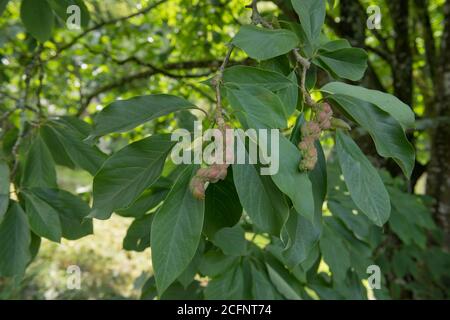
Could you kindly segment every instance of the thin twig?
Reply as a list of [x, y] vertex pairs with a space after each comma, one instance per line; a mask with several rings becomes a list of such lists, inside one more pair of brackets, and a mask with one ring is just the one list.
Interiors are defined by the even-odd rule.
[[216, 94], [216, 100], [215, 119], [220, 130], [223, 132], [225, 131], [225, 121], [223, 115], [223, 111], [221, 95], [220, 87], [222, 83], [224, 71], [230, 59], [232, 52], [234, 48], [234, 45], [230, 43], [225, 57], [220, 67], [219, 67], [217, 75], [213, 78], [212, 83], [214, 85]]
[[40, 55], [43, 48], [41, 44], [35, 52], [29, 64], [26, 66], [24, 74], [24, 88], [22, 97], [18, 103], [17, 107], [20, 111], [20, 119], [19, 134], [17, 139], [12, 149], [12, 154], [14, 161], [10, 176], [11, 176], [11, 181], [13, 181], [17, 172], [19, 162], [18, 155], [21, 143], [26, 133], [25, 129], [26, 115], [25, 110], [27, 109], [30, 86], [31, 80], [33, 75], [33, 71], [36, 66], [36, 64], [40, 59]]
[[[300, 64], [302, 69], [300, 89], [301, 89], [304, 101], [308, 105], [314, 108], [317, 104], [312, 98], [306, 86], [306, 80], [307, 72], [311, 66], [311, 62], [306, 58], [301, 55], [299, 49], [295, 47], [292, 51], [295, 58], [298, 64]], [[264, 19], [260, 14], [257, 8], [257, 4], [258, 0], [252, 0], [252, 4], [246, 7], [252, 8], [252, 16], [251, 14], [252, 23], [256, 24], [260, 24], [268, 28], [273, 29], [273, 26]]]

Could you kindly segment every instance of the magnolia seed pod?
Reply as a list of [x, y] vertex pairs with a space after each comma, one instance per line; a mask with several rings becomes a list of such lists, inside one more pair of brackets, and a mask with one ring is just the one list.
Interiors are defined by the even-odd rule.
[[196, 176], [194, 177], [193, 177], [190, 183], [190, 189], [194, 197], [199, 200], [204, 200], [205, 198], [205, 182], [200, 178]]

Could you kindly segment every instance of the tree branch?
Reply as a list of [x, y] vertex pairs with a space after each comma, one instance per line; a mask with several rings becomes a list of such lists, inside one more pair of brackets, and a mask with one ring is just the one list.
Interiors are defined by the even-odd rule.
[[116, 18], [99, 23], [85, 30], [70, 41], [70, 42], [59, 47], [54, 55], [47, 59], [46, 61], [51, 60], [56, 58], [64, 51], [70, 48], [78, 42], [82, 38], [93, 31], [97, 30], [109, 25], [113, 25], [119, 22], [125, 21], [134, 17], [145, 14], [167, 1], [168, 0], [160, 0], [155, 3], [132, 14], [122, 17]]

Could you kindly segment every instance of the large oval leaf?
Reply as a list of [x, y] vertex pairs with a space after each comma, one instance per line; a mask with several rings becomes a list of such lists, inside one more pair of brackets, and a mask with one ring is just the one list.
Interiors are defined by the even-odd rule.
[[131, 205], [142, 192], [156, 181], [161, 174], [167, 156], [174, 144], [169, 134], [151, 136], [133, 143], [120, 150], [107, 159], [102, 167], [94, 178], [93, 187], [93, 210], [89, 216], [100, 219], [107, 219], [115, 209], [126, 208]]
[[57, 163], [72, 168], [79, 167], [89, 172], [90, 174], [95, 175], [105, 160], [107, 156], [99, 150], [96, 146], [93, 146], [83, 141], [87, 136], [91, 129], [87, 123], [74, 117], [62, 117], [49, 121], [41, 130], [41, 134], [54, 158]]
[[29, 220], [30, 226], [34, 233], [40, 236], [59, 243], [62, 235], [62, 229], [58, 211], [45, 201], [29, 190], [26, 190], [21, 193], [24, 199], [26, 212]]
[[261, 231], [270, 233], [274, 235], [279, 236], [282, 227], [288, 215], [288, 207], [281, 192], [276, 187], [269, 177], [260, 175], [255, 166], [247, 163], [248, 164], [233, 164], [233, 175], [237, 191], [241, 204], [252, 221]]
[[293, 84], [292, 80], [281, 74], [277, 72], [250, 66], [233, 66], [224, 70], [223, 79], [224, 83], [231, 83], [245, 85], [252, 85], [262, 87], [272, 91], [277, 91], [289, 87]]
[[20, 276], [24, 274], [27, 265], [31, 258], [29, 249], [31, 241], [29, 226], [26, 215], [18, 203], [12, 202], [3, 220], [0, 225], [0, 275], [6, 277], [18, 275]]
[[358, 208], [372, 220], [376, 225], [381, 226], [388, 220], [391, 210], [390, 199], [382, 180], [378, 173], [353, 140], [338, 130], [336, 138], [336, 146], [340, 167], [341, 167], [345, 182], [352, 198]]
[[298, 167], [301, 159], [301, 155], [299, 150], [288, 139], [281, 135], [279, 141], [279, 171], [275, 175], [271, 176], [278, 188], [290, 198], [297, 212], [307, 218], [308, 220], [313, 221], [314, 217], [314, 201], [312, 185], [307, 172], [300, 172]]
[[261, 123], [271, 128], [285, 128], [287, 125], [287, 111], [283, 103], [277, 95], [269, 90], [262, 87], [250, 85], [240, 85], [239, 87], [229, 86], [226, 87], [227, 96], [233, 109], [237, 112], [237, 115], [246, 127], [259, 128]]
[[181, 110], [191, 109], [196, 107], [192, 103], [180, 97], [164, 94], [156, 94], [152, 95], [140, 96], [125, 100], [118, 100], [105, 107], [95, 118], [95, 122], [93, 131], [88, 139], [91, 140], [104, 135], [114, 132], [122, 132], [130, 130], [150, 120]]
[[414, 148], [407, 139], [405, 133], [399, 123], [385, 112], [370, 103], [348, 96], [337, 94], [329, 97], [339, 105], [344, 111], [348, 115], [361, 126], [368, 131], [374, 141], [377, 151], [381, 156], [393, 158], [401, 168], [406, 177], [410, 177], [415, 163], [415, 155]]
[[239, 30], [232, 42], [234, 45], [242, 49], [252, 58], [259, 60], [266, 60], [287, 53], [296, 47], [298, 43], [298, 39], [295, 33], [288, 30], [282, 29], [271, 30], [258, 27], [251, 25], [244, 25]]
[[80, 198], [64, 190], [44, 188], [35, 188], [28, 190], [40, 199], [44, 201], [58, 213], [59, 218], [61, 225], [61, 236], [70, 240], [76, 240], [93, 233], [93, 226], [92, 219], [86, 219], [90, 212], [90, 206]]
[[313, 60], [317, 66], [321, 67], [330, 73], [334, 77], [345, 78], [354, 81], [360, 80], [364, 75], [367, 65], [367, 53], [363, 49], [357, 48], [344, 48], [332, 51], [321, 50], [316, 58]]
[[326, 0], [291, 0], [294, 9], [298, 15], [301, 23], [302, 28], [307, 38], [311, 43], [315, 43], [321, 34], [321, 30], [325, 20], [326, 10]]
[[168, 286], [174, 282], [188, 266], [195, 254], [199, 243], [203, 225], [204, 211], [204, 202], [194, 198], [190, 190], [189, 185], [191, 179], [199, 167], [192, 165], [187, 167], [179, 177], [172, 188], [160, 209], [157, 212], [152, 224], [151, 233], [152, 262], [154, 268], [157, 287], [160, 295], [166, 290]]
[[51, 35], [54, 23], [54, 16], [52, 8], [46, 0], [23, 0], [21, 4], [20, 13], [22, 22], [29, 33], [35, 38], [41, 42], [43, 42], [49, 39]]
[[51, 154], [46, 144], [41, 137], [39, 133], [34, 139], [26, 157], [23, 173], [21, 181], [22, 186], [29, 187], [57, 187], [55, 164]]
[[392, 116], [401, 124], [404, 129], [414, 127], [414, 114], [410, 107], [394, 96], [386, 93], [340, 82], [331, 82], [321, 88], [321, 92], [332, 94], [338, 94], [353, 97], [371, 103]]
[[215, 233], [222, 228], [234, 226], [240, 219], [242, 214], [242, 207], [234, 184], [232, 171], [230, 166], [226, 179], [209, 185], [206, 191], [204, 232], [211, 240]]

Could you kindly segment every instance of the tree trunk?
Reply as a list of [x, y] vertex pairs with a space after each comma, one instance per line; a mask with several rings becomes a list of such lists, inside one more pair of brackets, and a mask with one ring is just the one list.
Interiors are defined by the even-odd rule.
[[[450, 127], [448, 119], [439, 123], [432, 133], [431, 160], [428, 168], [427, 187], [427, 194], [433, 197], [435, 201], [433, 207], [433, 211], [435, 219], [444, 231], [444, 244], [447, 251], [450, 247]], [[435, 115], [440, 119], [450, 117], [450, 60], [449, 56], [450, 44], [450, 0], [447, 0], [444, 6], [444, 12], [445, 18], [440, 51], [439, 63], [435, 81], [436, 95], [436, 105]]]

